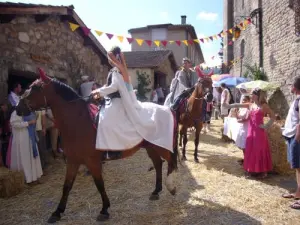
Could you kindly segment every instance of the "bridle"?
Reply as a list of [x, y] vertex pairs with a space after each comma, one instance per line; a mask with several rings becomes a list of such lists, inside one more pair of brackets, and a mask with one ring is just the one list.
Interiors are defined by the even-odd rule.
[[205, 95], [210, 91], [205, 92], [203, 87], [203, 83], [201, 83], [205, 80], [199, 80], [194, 86], [194, 88], [197, 88], [197, 85], [200, 84], [202, 89], [202, 92], [200, 97], [196, 97], [192, 95], [192, 93], [189, 94], [189, 97], [191, 97], [195, 99], [196, 100], [203, 100]]
[[[204, 96], [210, 91], [205, 92], [207, 91], [202, 91], [204, 90], [203, 85], [203, 80], [199, 80], [195, 85], [194, 88], [197, 88], [197, 85], [200, 84], [202, 89], [201, 95], [200, 97], [196, 97], [191, 94], [193, 93], [190, 93], [188, 98], [192, 97], [193, 98], [198, 101], [203, 100], [204, 100]], [[198, 118], [191, 118], [193, 117], [189, 114], [191, 114], [188, 110], [188, 102], [186, 108], [186, 113], [188, 116], [189, 117], [190, 117], [192, 121], [201, 121], [202, 119], [202, 110], [200, 113], [200, 117]]]

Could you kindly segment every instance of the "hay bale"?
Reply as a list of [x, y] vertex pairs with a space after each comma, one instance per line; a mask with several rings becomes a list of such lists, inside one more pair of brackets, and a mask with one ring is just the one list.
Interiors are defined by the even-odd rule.
[[[283, 139], [282, 134], [281, 127], [284, 125], [285, 121], [283, 120], [278, 120], [274, 122], [274, 123], [268, 130], [268, 134], [269, 142], [271, 150], [272, 157], [273, 169], [276, 172], [280, 174], [288, 174], [292, 172], [293, 172], [290, 167], [290, 165], [287, 160], [287, 147], [284, 138]], [[268, 120], [267, 118], [266, 121]]]
[[5, 198], [17, 195], [18, 194], [24, 189], [25, 184], [25, 180], [24, 176], [22, 172], [12, 171], [4, 167], [0, 167], [0, 196], [1, 198]]

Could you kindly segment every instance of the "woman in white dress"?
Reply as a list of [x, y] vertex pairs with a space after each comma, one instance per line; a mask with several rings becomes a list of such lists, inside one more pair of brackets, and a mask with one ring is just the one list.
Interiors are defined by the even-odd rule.
[[[43, 174], [41, 165], [40, 156], [39, 158], [37, 143], [34, 136], [35, 135], [35, 127], [36, 119], [31, 119], [26, 122], [21, 115], [21, 113], [15, 110], [11, 116], [10, 123], [12, 128], [12, 132], [13, 138], [12, 137], [11, 156], [10, 170], [22, 171], [24, 174], [26, 183], [30, 183], [38, 180]], [[30, 132], [30, 130], [34, 132]], [[26, 117], [29, 118], [29, 116]]]
[[[239, 109], [238, 110], [237, 117], [237, 121], [239, 124], [237, 135], [236, 142], [235, 141], [236, 146], [243, 150], [243, 154], [245, 149], [248, 129], [249, 120], [248, 119], [249, 113], [249, 109], [247, 108], [241, 108]], [[243, 96], [240, 103], [244, 104], [246, 103], [250, 103], [250, 97], [245, 95], [246, 96]], [[243, 164], [243, 160], [239, 160], [239, 163]]]
[[173, 152], [173, 144], [174, 120], [173, 115], [169, 107], [147, 102], [142, 103], [138, 101], [134, 92], [127, 70], [125, 59], [119, 47], [115, 47], [112, 51], [108, 53], [109, 62], [115, 66], [109, 73], [106, 86], [97, 89], [92, 92], [92, 96], [96, 97], [106, 97], [107, 99], [105, 107], [102, 107], [99, 116], [99, 122], [97, 131], [96, 146], [96, 150], [109, 151], [120, 151], [130, 149], [135, 147], [145, 140], [153, 144]]

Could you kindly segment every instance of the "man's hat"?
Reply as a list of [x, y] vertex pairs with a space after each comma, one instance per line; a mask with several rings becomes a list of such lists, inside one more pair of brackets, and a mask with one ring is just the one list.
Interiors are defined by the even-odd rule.
[[182, 59], [182, 63], [183, 65], [185, 61], [187, 61], [191, 63], [191, 60], [189, 58], [185, 57]]
[[89, 77], [90, 76], [81, 76], [82, 81], [88, 81]]

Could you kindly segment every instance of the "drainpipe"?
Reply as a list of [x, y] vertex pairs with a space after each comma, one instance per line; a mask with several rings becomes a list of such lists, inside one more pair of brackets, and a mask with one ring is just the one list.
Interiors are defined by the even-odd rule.
[[263, 55], [264, 57], [263, 50], [264, 50], [263, 47], [263, 26], [262, 21], [263, 23], [262, 16], [263, 18], [262, 9], [263, 8], [259, 8], [258, 15], [259, 31], [259, 47], [260, 51], [259, 56], [259, 67], [262, 68], [263, 68]]

